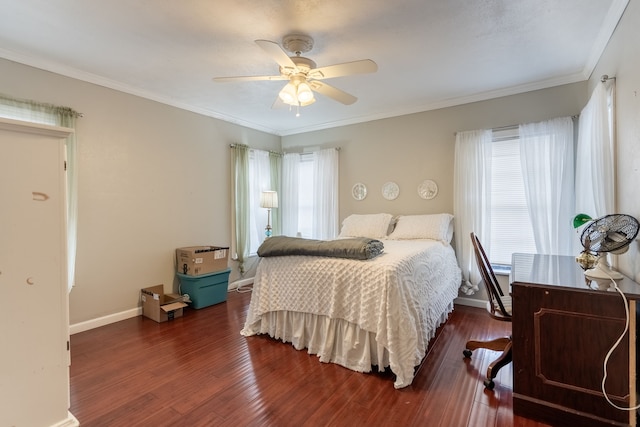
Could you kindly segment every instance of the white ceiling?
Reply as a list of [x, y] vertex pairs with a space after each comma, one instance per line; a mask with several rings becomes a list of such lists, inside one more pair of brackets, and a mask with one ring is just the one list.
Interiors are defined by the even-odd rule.
[[[100, 1], [60, 0], [0, 0], [0, 57], [97, 84], [278, 135], [284, 135], [412, 113], [585, 80], [589, 77], [629, 0], [225, 0], [116, 0]], [[278, 75], [278, 65], [253, 41], [259, 38], [279, 42], [288, 33], [303, 33], [314, 37], [314, 48], [305, 54], [321, 67], [361, 59], [372, 59], [380, 67], [376, 73], [330, 79], [324, 81], [359, 98], [349, 107], [318, 95], [316, 103], [302, 108], [300, 118], [286, 108], [272, 109], [272, 105], [285, 81], [266, 81], [226, 83], [212, 82], [212, 77], [244, 75]]]

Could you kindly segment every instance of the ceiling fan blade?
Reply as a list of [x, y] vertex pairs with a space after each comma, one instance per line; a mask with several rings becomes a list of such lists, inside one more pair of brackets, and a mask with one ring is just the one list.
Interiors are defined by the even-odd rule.
[[282, 99], [278, 96], [277, 95], [271, 107], [273, 109], [277, 109], [283, 107], [287, 105], [281, 100]]
[[309, 71], [308, 78], [319, 79], [325, 79], [351, 75], [358, 74], [362, 74], [376, 72], [378, 68], [377, 64], [373, 60], [365, 59], [367, 60], [362, 60], [333, 65], [314, 69]]
[[309, 82], [312, 89], [317, 92], [334, 100], [346, 105], [350, 105], [357, 101], [356, 97], [345, 92], [341, 90], [322, 82], [316, 81]]
[[283, 68], [290, 68], [296, 70], [297, 68], [295, 64], [291, 59], [287, 53], [282, 49], [280, 45], [274, 42], [266, 40], [255, 40], [256, 45], [257, 44], [279, 64]]
[[276, 80], [288, 80], [288, 78], [280, 75], [278, 76], [244, 76], [222, 77], [217, 77], [213, 78], [213, 81], [220, 82], [226, 82], [249, 81], [253, 81]]

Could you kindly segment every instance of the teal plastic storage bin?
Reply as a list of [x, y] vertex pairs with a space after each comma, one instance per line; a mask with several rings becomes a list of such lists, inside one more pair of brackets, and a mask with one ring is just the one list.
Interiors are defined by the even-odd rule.
[[228, 286], [228, 280], [231, 269], [227, 269], [221, 271], [195, 276], [185, 275], [180, 273], [176, 273], [180, 282], [180, 294], [188, 294], [192, 302], [190, 304], [193, 308], [198, 309], [220, 303], [226, 301]]

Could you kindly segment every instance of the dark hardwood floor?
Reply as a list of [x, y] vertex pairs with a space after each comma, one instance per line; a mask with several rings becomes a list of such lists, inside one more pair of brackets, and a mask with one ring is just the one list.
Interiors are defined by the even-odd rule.
[[458, 306], [430, 345], [430, 349], [411, 386], [396, 391], [391, 373], [356, 373], [337, 365], [321, 363], [317, 357], [266, 337], [244, 337], [239, 334], [244, 322], [250, 294], [230, 292], [226, 302], [198, 310], [186, 309], [183, 317], [161, 324], [143, 317], [134, 318], [73, 335], [71, 339], [71, 411], [83, 426], [440, 426], [542, 427], [547, 425], [512, 415], [512, 365], [500, 370], [494, 391], [486, 391], [481, 381], [488, 365], [498, 353], [486, 350], [476, 350], [470, 361], [463, 358], [462, 351], [467, 338], [486, 339], [509, 333], [510, 324], [491, 320], [482, 309]]

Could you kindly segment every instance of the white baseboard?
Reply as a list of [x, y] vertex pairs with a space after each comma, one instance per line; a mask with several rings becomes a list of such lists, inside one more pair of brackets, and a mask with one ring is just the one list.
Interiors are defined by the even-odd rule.
[[70, 325], [70, 334], [72, 335], [76, 333], [82, 332], [102, 326], [124, 320], [141, 315], [142, 313], [142, 307], [136, 308], [90, 320]]
[[[109, 315], [71, 325], [70, 326], [70, 333], [71, 335], [123, 320], [142, 315], [142, 308], [140, 307]], [[464, 305], [481, 308], [486, 308], [487, 301], [470, 298], [458, 297], [454, 300], [454, 304]], [[253, 278], [249, 278], [247, 279], [238, 280], [229, 284], [229, 290], [233, 290], [239, 287], [249, 285], [253, 283]]]
[[54, 424], [50, 427], [73, 427], [80, 426], [79, 422], [72, 413], [68, 411], [66, 419], [60, 422]]
[[[93, 329], [98, 327], [103, 326], [123, 320], [142, 315], [142, 307], [128, 310], [94, 319], [70, 325], [70, 333], [71, 335]], [[249, 278], [247, 279], [237, 280], [229, 285], [229, 290], [234, 290], [239, 287], [249, 285], [253, 283], [253, 278]]]
[[487, 301], [486, 300], [482, 300], [470, 298], [461, 297], [457, 297], [454, 301], [454, 304], [456, 304], [475, 307], [482, 308], [486, 308]]

